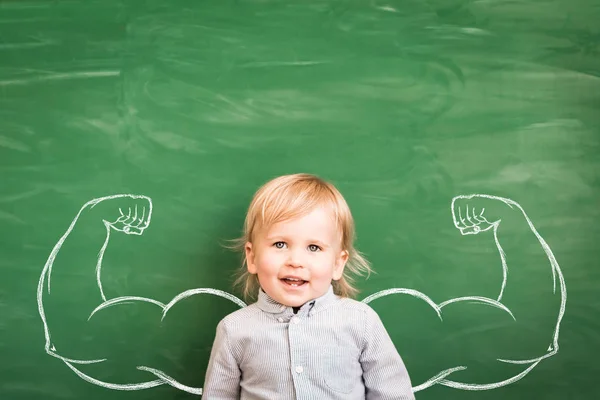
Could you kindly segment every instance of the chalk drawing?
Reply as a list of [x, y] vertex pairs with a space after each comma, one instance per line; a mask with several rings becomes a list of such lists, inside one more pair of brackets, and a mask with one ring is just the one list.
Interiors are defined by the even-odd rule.
[[182, 384], [160, 370], [146, 366], [136, 366], [137, 369], [146, 371], [159, 378], [142, 382], [124, 384], [107, 382], [96, 379], [86, 374], [76, 367], [76, 364], [91, 364], [104, 362], [108, 359], [79, 360], [63, 357], [53, 343], [44, 308], [44, 293], [50, 294], [51, 288], [52, 269], [55, 259], [64, 243], [75, 227], [82, 214], [92, 209], [101, 203], [117, 199], [121, 202], [127, 201], [132, 205], [125, 211], [118, 207], [119, 216], [113, 221], [103, 220], [106, 231], [106, 237], [98, 255], [96, 267], [96, 279], [99, 292], [99, 305], [91, 311], [88, 320], [98, 311], [120, 304], [128, 304], [134, 302], [144, 302], [152, 304], [162, 309], [162, 320], [170, 309], [178, 302], [190, 296], [203, 294], [216, 295], [227, 299], [242, 307], [246, 307], [245, 303], [233, 295], [220, 290], [209, 288], [202, 288], [185, 291], [166, 304], [153, 299], [135, 296], [124, 296], [112, 299], [107, 299], [103, 289], [101, 269], [104, 255], [109, 243], [112, 231], [119, 232], [130, 235], [142, 235], [144, 231], [150, 224], [152, 213], [152, 200], [146, 196], [126, 194], [120, 194], [95, 199], [88, 202], [82, 207], [73, 220], [66, 231], [56, 244], [46, 262], [39, 280], [37, 292], [38, 309], [44, 326], [45, 344], [45, 349], [48, 354], [61, 360], [82, 379], [90, 383], [110, 389], [127, 391], [145, 389], [167, 384], [184, 391], [198, 395], [202, 395], [202, 388], [194, 388]]
[[[110, 389], [119, 390], [137, 390], [146, 389], [166, 384], [183, 391], [198, 395], [202, 395], [202, 388], [195, 388], [182, 384], [159, 369], [141, 365], [135, 368], [152, 373], [157, 379], [127, 384], [106, 382], [94, 378], [82, 372], [76, 365], [102, 363], [108, 359], [77, 360], [63, 357], [53, 343], [44, 310], [44, 295], [51, 290], [52, 267], [55, 259], [83, 212], [93, 209], [100, 203], [116, 199], [129, 201], [130, 205], [127, 210], [118, 207], [119, 216], [113, 221], [103, 220], [106, 231], [106, 237], [98, 255], [96, 267], [96, 279], [99, 292], [98, 306], [89, 313], [88, 320], [99, 311], [116, 305], [143, 302], [153, 304], [162, 310], [162, 321], [171, 308], [180, 301], [191, 296], [207, 294], [222, 297], [231, 301], [242, 308], [246, 306], [244, 302], [232, 294], [212, 288], [201, 288], [188, 290], [176, 296], [167, 304], [153, 299], [135, 296], [125, 296], [107, 299], [102, 286], [101, 272], [103, 256], [108, 246], [112, 231], [119, 232], [130, 235], [141, 235], [149, 227], [152, 214], [152, 200], [147, 196], [120, 194], [95, 199], [88, 202], [81, 208], [66, 231], [53, 248], [44, 266], [39, 281], [37, 293], [38, 308], [44, 327], [45, 349], [48, 354], [59, 359], [78, 376], [87, 382]], [[414, 289], [392, 288], [379, 291], [361, 300], [367, 304], [379, 298], [397, 294], [413, 296], [426, 302], [442, 321], [444, 307], [450, 304], [464, 302], [476, 303], [500, 309], [515, 319], [512, 311], [501, 302], [507, 285], [508, 269], [505, 253], [498, 238], [498, 228], [501, 223], [501, 219], [489, 221], [483, 208], [477, 209], [478, 199], [494, 200], [520, 212], [540, 244], [549, 260], [553, 278], [553, 292], [556, 293], [558, 283], [560, 302], [558, 317], [550, 345], [546, 353], [536, 358], [521, 360], [498, 359], [499, 362], [526, 365], [525, 369], [511, 378], [498, 382], [483, 384], [453, 381], [447, 378], [454, 373], [468, 368], [464, 366], [458, 366], [441, 371], [423, 383], [413, 387], [414, 393], [435, 385], [441, 385], [464, 390], [490, 390], [516, 382], [524, 377], [543, 360], [557, 354], [560, 325], [565, 311], [567, 295], [566, 286], [562, 272], [549, 246], [540, 235], [521, 206], [513, 200], [484, 194], [455, 196], [450, 204], [454, 226], [464, 235], [474, 235], [491, 231], [500, 256], [503, 275], [498, 296], [494, 299], [477, 296], [470, 296], [455, 298], [437, 304], [428, 296]]]
[[482, 199], [496, 201], [520, 212], [526, 221], [530, 229], [537, 239], [548, 259], [553, 278], [553, 293], [556, 293], [558, 279], [560, 302], [557, 320], [552, 337], [552, 341], [545, 354], [535, 358], [520, 360], [497, 359], [504, 363], [528, 365], [523, 371], [503, 381], [480, 384], [453, 381], [445, 378], [454, 372], [468, 369], [464, 366], [458, 366], [442, 371], [418, 386], [413, 387], [413, 392], [420, 391], [437, 384], [464, 390], [490, 390], [516, 382], [524, 377], [543, 360], [558, 353], [559, 346], [558, 342], [560, 326], [566, 307], [567, 293], [566, 286], [562, 272], [549, 246], [537, 231], [532, 222], [523, 209], [518, 203], [510, 199], [484, 194], [472, 194], [453, 197], [451, 204], [451, 209], [454, 226], [459, 229], [462, 235], [475, 235], [483, 232], [492, 231], [495, 244], [500, 255], [503, 277], [498, 297], [494, 299], [476, 296], [471, 296], [456, 298], [437, 304], [426, 295], [416, 290], [399, 288], [382, 290], [369, 296], [361, 301], [367, 304], [378, 298], [395, 294], [408, 295], [422, 299], [433, 308], [441, 321], [443, 317], [443, 308], [450, 304], [462, 302], [476, 303], [495, 307], [504, 311], [516, 320], [512, 311], [501, 302], [507, 285], [508, 270], [507, 259], [498, 237], [498, 229], [501, 223], [501, 219], [490, 221], [485, 217], [485, 208], [477, 209], [477, 203]]

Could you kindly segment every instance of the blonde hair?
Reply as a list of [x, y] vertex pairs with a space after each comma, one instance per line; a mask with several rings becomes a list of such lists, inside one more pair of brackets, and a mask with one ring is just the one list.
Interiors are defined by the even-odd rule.
[[343, 297], [355, 297], [359, 291], [354, 285], [354, 276], [368, 274], [372, 272], [369, 262], [354, 248], [355, 232], [354, 221], [348, 205], [343, 197], [334, 185], [314, 175], [301, 173], [281, 176], [271, 180], [259, 188], [252, 199], [245, 219], [242, 237], [235, 240], [232, 248], [242, 252], [243, 256], [242, 264], [233, 286], [241, 286], [246, 300], [255, 298], [259, 287], [258, 277], [247, 271], [246, 259], [244, 249], [246, 243], [251, 242], [256, 230], [268, 228], [276, 223], [306, 215], [318, 207], [323, 207], [331, 210], [341, 234], [341, 249], [348, 252], [348, 259], [342, 277], [338, 280], [332, 282], [334, 293]]

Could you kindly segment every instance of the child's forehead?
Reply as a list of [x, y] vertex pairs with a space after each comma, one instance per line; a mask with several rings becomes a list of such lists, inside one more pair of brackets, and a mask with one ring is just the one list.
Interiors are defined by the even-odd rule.
[[287, 218], [283, 217], [270, 223], [257, 223], [257, 230], [265, 236], [281, 233], [292, 234], [312, 233], [324, 235], [330, 234], [337, 234], [341, 233], [340, 226], [336, 218], [335, 212], [329, 208], [323, 207], [316, 207], [309, 211], [298, 215], [287, 216]]
[[335, 215], [329, 210], [321, 207], [317, 207], [308, 212], [301, 215], [292, 216], [288, 218], [282, 219], [272, 224], [272, 227], [276, 227], [296, 225], [323, 226], [336, 226]]

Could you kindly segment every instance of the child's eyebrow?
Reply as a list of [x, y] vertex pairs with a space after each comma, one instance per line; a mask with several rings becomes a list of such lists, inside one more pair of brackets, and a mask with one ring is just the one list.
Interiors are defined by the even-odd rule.
[[265, 236], [264, 240], [265, 239], [267, 241], [287, 241], [288, 239], [283, 235], [268, 235], [270, 236]]

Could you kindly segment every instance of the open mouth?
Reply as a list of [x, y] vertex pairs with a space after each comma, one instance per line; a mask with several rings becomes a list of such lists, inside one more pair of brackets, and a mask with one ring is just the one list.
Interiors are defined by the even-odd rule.
[[307, 281], [301, 279], [295, 278], [284, 278], [280, 279], [283, 283], [289, 286], [295, 287], [299, 287], [307, 283]]

